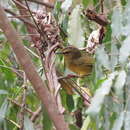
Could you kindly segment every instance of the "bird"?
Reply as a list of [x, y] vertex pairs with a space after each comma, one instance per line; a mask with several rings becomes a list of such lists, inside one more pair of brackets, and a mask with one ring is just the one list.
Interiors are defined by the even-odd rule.
[[81, 53], [81, 52], [77, 47], [73, 46], [68, 46], [64, 48], [60, 51], [62, 52], [58, 52], [58, 54], [63, 54], [66, 66], [68, 69], [77, 74], [80, 76], [86, 76], [91, 74], [92, 73], [93, 65], [95, 61], [92, 55], [88, 54], [87, 52], [85, 53]]

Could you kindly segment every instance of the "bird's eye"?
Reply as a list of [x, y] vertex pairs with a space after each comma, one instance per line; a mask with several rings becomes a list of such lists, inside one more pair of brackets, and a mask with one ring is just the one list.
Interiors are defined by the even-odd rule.
[[63, 53], [65, 54], [69, 54], [71, 52], [67, 51], [65, 52]]

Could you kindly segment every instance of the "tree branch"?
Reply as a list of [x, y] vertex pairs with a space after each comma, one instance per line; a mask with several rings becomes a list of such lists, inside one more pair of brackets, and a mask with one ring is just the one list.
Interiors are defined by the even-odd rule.
[[[43, 82], [39, 75], [38, 74], [27, 52], [22, 43], [21, 38], [20, 40], [19, 35], [16, 31], [12, 26], [9, 21], [4, 11], [4, 10], [0, 4], [0, 27], [3, 31], [8, 40], [12, 47], [16, 56], [17, 57], [19, 62], [23, 68], [23, 69], [25, 72], [27, 77], [33, 86], [35, 90], [42, 102], [44, 104], [47, 111], [55, 126], [57, 130], [68, 130], [68, 126], [67, 123], [65, 123], [63, 115], [59, 114], [58, 108], [54, 99], [49, 92], [46, 86]], [[60, 124], [59, 122], [60, 120]]]
[[46, 2], [42, 2], [38, 0], [27, 0], [31, 2], [32, 2], [43, 5], [49, 8], [54, 8], [54, 5]]
[[30, 25], [31, 27], [35, 28], [35, 25], [26, 19], [21, 17], [18, 17], [17, 14], [16, 14], [10, 10], [6, 8], [4, 8], [5, 11], [10, 14], [14, 16], [25, 23]]
[[34, 113], [33, 111], [33, 115], [31, 116], [31, 120], [33, 123], [40, 114], [41, 114], [42, 110], [41, 105]]

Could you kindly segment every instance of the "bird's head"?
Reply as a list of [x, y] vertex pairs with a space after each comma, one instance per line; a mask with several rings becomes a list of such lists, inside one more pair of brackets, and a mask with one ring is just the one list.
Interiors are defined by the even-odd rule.
[[79, 49], [73, 46], [70, 46], [63, 48], [60, 53], [59, 51], [58, 54], [63, 54], [65, 58], [70, 59], [75, 59], [80, 57], [81, 55], [81, 53]]

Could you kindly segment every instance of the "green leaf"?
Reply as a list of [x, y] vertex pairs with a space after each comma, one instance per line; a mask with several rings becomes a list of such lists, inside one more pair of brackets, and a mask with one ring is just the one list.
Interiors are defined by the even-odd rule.
[[24, 130], [35, 130], [33, 126], [33, 125], [32, 121], [27, 117], [29, 116], [24, 116]]
[[66, 100], [66, 102], [69, 112], [73, 112], [72, 111], [74, 108], [74, 104], [73, 97], [71, 95], [67, 95]]
[[79, 5], [77, 5], [76, 8], [74, 8], [71, 14], [69, 19], [67, 33], [68, 31], [68, 37], [69, 35], [68, 40], [69, 44], [74, 45], [78, 47], [83, 47], [85, 39], [83, 30], [82, 25], [81, 15], [80, 17], [81, 13], [81, 10]]
[[67, 103], [66, 98], [67, 100], [67, 94], [65, 90], [63, 88], [60, 92], [62, 104], [65, 109], [68, 109]]
[[121, 0], [121, 3], [123, 6], [126, 5], [127, 1], [126, 3], [126, 0]]
[[130, 54], [130, 36], [125, 39], [123, 44], [120, 49], [119, 56], [119, 60], [122, 64], [126, 62], [128, 58], [128, 57]]
[[78, 130], [80, 129], [76, 127], [76, 126], [72, 124], [70, 125], [69, 126], [69, 130]]
[[73, 95], [74, 102], [75, 110], [74, 111], [78, 109], [83, 107], [83, 101], [81, 97], [82, 96], [77, 95]]
[[11, 22], [15, 28], [16, 30], [19, 24], [19, 22], [17, 21], [12, 20]]
[[63, 21], [62, 19], [61, 27], [65, 34], [67, 33], [68, 21], [68, 17], [69, 16], [65, 15]]
[[11, 69], [10, 68], [12, 67], [7, 67], [10, 65], [8, 63], [4, 63], [4, 62], [1, 58], [0, 61], [0, 71], [2, 71], [4, 75], [6, 80], [11, 81], [13, 81], [15, 76]]
[[95, 5], [98, 4], [99, 0], [93, 0], [93, 4]]
[[0, 90], [0, 95], [3, 94], [8, 94], [8, 92], [4, 90]]
[[55, 6], [53, 12], [53, 14], [56, 20], [58, 20], [59, 16], [59, 15], [61, 12], [61, 2], [60, 1], [56, 1]]
[[[103, 40], [104, 44], [106, 41], [106, 47], [107, 45], [107, 43], [111, 41], [111, 37], [112, 33], [111, 25], [109, 25], [106, 27], [106, 31], [105, 36]], [[107, 18], [111, 19], [111, 15]], [[109, 44], [108, 44], [109, 47], [111, 45]]]
[[3, 122], [7, 112], [8, 108], [8, 101], [5, 99], [3, 103], [0, 108], [0, 123], [2, 123]]
[[[10, 54], [10, 46], [6, 43], [5, 42], [2, 46], [2, 49], [0, 51], [0, 59], [5, 60], [7, 59]], [[0, 33], [0, 35], [1, 35], [1, 34]]]
[[66, 0], [62, 3], [61, 7], [64, 12], [69, 11], [67, 10], [71, 7], [72, 3], [72, 0]]
[[112, 129], [113, 130], [122, 130], [123, 122], [125, 117], [123, 116], [125, 115], [124, 112], [124, 111], [120, 113], [119, 117], [115, 120], [114, 125]]
[[114, 72], [107, 77], [109, 78], [105, 80], [102, 84], [100, 88], [96, 90], [94, 97], [92, 99], [91, 104], [87, 110], [87, 114], [92, 115], [94, 115], [98, 114], [101, 109], [102, 105], [104, 101], [106, 95], [107, 96], [108, 95], [110, 91], [112, 86], [113, 80], [117, 74], [117, 72]]
[[84, 7], [87, 7], [89, 4], [91, 0], [82, 0], [82, 3]]

